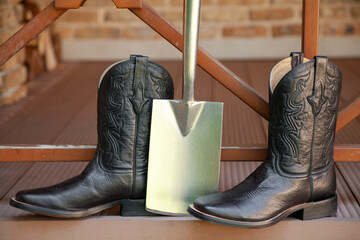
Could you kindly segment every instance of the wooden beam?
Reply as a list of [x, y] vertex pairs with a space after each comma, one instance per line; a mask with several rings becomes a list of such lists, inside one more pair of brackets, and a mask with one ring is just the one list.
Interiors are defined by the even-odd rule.
[[5, 161], [14, 161], [12, 162], [21, 161], [87, 161], [91, 160], [95, 153], [96, 146], [94, 145], [36, 145], [2, 145], [0, 148], [0, 162]]
[[86, 0], [55, 0], [55, 8], [58, 9], [76, 9], [80, 7], [84, 4]]
[[[106, 216], [107, 210], [105, 214], [97, 215], [90, 217], [78, 219], [56, 219], [32, 214], [18, 213], [12, 213], [11, 217], [0, 217], [0, 235], [2, 240], [40, 240], [91, 239], [122, 240], [136, 239], [149, 240], [153, 239], [192, 240], [206, 239], [209, 240], [227, 240], [238, 239], [255, 240], [264, 239], [268, 240], [291, 239], [316, 239], [320, 240], [325, 239], [343, 239], [352, 240], [357, 239], [360, 235], [359, 218], [330, 217], [308, 221], [303, 221], [290, 217], [283, 220], [274, 226], [265, 228], [254, 229], [248, 229], [229, 227], [202, 221], [191, 216], [175, 216], [133, 217], [125, 217], [116, 215]], [[354, 212], [359, 211], [355, 199], [352, 203], [352, 198], [347, 195], [341, 195], [341, 199], [343, 204], [354, 208]], [[2, 211], [7, 203], [8, 197], [2, 200]], [[345, 192], [351, 196], [347, 187]], [[342, 204], [341, 210], [346, 209]], [[43, 184], [44, 182], [35, 184]], [[6, 212], [4, 214], [11, 215]]]
[[[0, 162], [6, 162], [13, 161], [11, 162], [32, 161], [87, 161], [91, 160], [95, 153], [96, 145], [76, 145], [78, 146], [70, 145], [2, 145], [0, 148]], [[266, 159], [267, 155], [267, 145], [245, 145], [247, 146], [231, 147], [222, 147], [221, 160], [226, 161], [262, 161]], [[360, 144], [349, 144], [347, 145], [336, 145], [334, 148], [334, 155], [335, 161], [360, 161]]]
[[30, 41], [55, 21], [59, 17], [67, 10], [59, 10], [54, 8], [54, 2], [52, 2], [43, 10], [25, 25], [11, 37], [5, 42], [0, 46], [0, 65], [3, 64], [20, 50]]
[[318, 53], [319, 21], [319, 4], [320, 0], [303, 0], [302, 21], [302, 52], [304, 52], [304, 56], [309, 59], [313, 59]]
[[347, 125], [347, 124], [360, 115], [360, 95], [351, 100], [350, 104], [349, 104], [340, 110], [338, 114], [336, 126], [336, 131], [338, 131]]
[[[243, 101], [263, 117], [263, 118], [268, 119], [269, 113], [269, 107], [268, 103], [256, 90], [251, 87], [239, 77], [201, 47], [199, 47], [198, 53], [197, 64], [219, 82]], [[128, 9], [149, 26], [180, 51], [183, 49], [183, 35], [179, 32], [178, 32], [174, 26], [161, 16], [144, 1], [142, 9]]]
[[334, 149], [334, 157], [335, 161], [360, 161], [360, 144], [342, 144], [340, 145], [336, 145]]
[[118, 9], [119, 8], [141, 8], [142, 6], [142, 0], [112, 0]]

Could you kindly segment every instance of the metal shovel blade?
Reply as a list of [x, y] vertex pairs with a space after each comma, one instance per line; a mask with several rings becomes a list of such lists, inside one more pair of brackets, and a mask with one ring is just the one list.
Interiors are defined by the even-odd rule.
[[221, 145], [223, 103], [213, 102], [193, 102], [193, 104], [187, 106], [179, 100], [154, 100], [153, 104], [150, 142], [146, 206], [148, 211], [170, 215], [183, 214], [187, 214], [187, 207], [191, 203], [199, 196], [213, 193], [218, 191]]

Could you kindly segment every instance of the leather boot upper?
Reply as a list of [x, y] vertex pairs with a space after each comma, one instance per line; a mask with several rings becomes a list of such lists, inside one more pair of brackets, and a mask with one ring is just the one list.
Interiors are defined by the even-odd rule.
[[61, 183], [48, 187], [30, 190], [21, 191], [16, 195], [16, 199], [22, 202], [52, 209], [71, 210], [85, 209], [116, 200], [145, 198], [150, 127], [152, 100], [161, 98], [168, 99], [173, 97], [173, 83], [170, 74], [158, 64], [148, 61], [148, 57], [138, 56], [132, 56], [130, 60], [118, 62], [110, 66], [101, 76], [98, 89], [98, 101], [97, 105], [98, 119], [97, 129], [98, 135], [98, 142], [96, 152], [94, 157], [81, 174]]

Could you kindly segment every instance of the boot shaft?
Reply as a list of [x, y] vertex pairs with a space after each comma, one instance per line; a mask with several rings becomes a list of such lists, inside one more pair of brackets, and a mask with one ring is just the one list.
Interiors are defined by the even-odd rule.
[[333, 148], [336, 122], [341, 83], [341, 72], [335, 65], [327, 61], [326, 57], [317, 57], [311, 61], [305, 59], [302, 64], [302, 56], [299, 54], [293, 54], [292, 56], [284, 60], [275, 66], [272, 71], [270, 81], [270, 108], [269, 131], [269, 156], [278, 172], [284, 176], [295, 177], [303, 177], [323, 172], [331, 167], [333, 160]]
[[173, 82], [169, 73], [159, 65], [153, 62], [149, 61], [147, 57], [139, 56], [132, 56], [130, 60], [119, 62], [112, 65], [104, 72], [99, 82], [98, 95], [98, 147], [97, 151], [100, 156], [100, 165], [108, 171], [119, 171], [123, 172], [146, 171], [147, 166], [151, 115], [152, 105], [152, 99], [169, 99], [173, 98]]

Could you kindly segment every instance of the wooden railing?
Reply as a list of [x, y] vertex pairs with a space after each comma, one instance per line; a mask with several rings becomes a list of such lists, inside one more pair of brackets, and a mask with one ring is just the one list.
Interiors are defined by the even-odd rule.
[[[269, 103], [254, 89], [219, 61], [199, 46], [197, 64], [220, 83], [265, 119], [268, 120], [269, 114]], [[55, 0], [50, 4], [4, 43], [0, 47], [0, 66], [4, 63], [25, 46], [30, 41], [50, 25], [65, 12], [70, 9], [76, 9], [80, 7], [84, 4], [85, 0]], [[34, 146], [24, 145], [9, 146], [4, 145], [0, 147], [0, 161], [73, 161], [90, 160], [95, 150], [95, 146], [71, 146], [41, 145]], [[180, 51], [183, 51], [183, 36], [174, 26], [160, 15], [149, 5], [145, 2], [141, 0], [113, 0], [117, 8], [127, 8], [135, 15]], [[303, 0], [302, 48], [305, 57], [311, 59], [318, 54], [319, 8], [319, 0]], [[222, 147], [222, 160], [263, 160], [266, 158], [267, 150], [266, 146], [253, 145], [249, 146], [227, 147]], [[360, 95], [354, 98], [350, 103], [339, 111], [336, 130], [338, 131], [358, 116], [360, 115]], [[334, 155], [335, 161], [360, 161], [360, 144], [352, 144], [350, 145], [336, 145], [334, 149]]]

